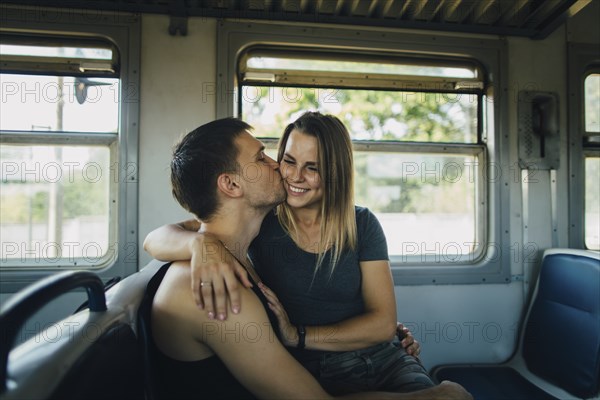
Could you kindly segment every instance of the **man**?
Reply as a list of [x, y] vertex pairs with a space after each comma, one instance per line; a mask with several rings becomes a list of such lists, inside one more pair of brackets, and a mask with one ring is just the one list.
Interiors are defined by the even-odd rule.
[[[197, 311], [190, 283], [189, 262], [174, 262], [167, 271], [157, 291], [152, 308], [152, 335], [159, 354], [159, 390], [165, 397], [244, 398], [255, 396], [261, 398], [326, 398], [330, 397], [301, 365], [296, 362], [275, 336], [266, 312], [256, 292], [241, 286], [240, 295], [245, 308], [221, 322]], [[174, 196], [182, 206], [202, 221], [201, 231], [217, 238], [240, 264], [259, 282], [246, 255], [250, 243], [258, 233], [263, 219], [270, 210], [285, 198], [277, 163], [264, 154], [264, 146], [249, 133], [250, 126], [239, 120], [228, 118], [204, 125], [191, 132], [176, 147], [171, 165], [171, 177]], [[380, 393], [365, 393], [346, 396], [350, 398], [385, 398], [393, 399], [410, 398], [471, 398], [461, 386], [450, 383], [444, 383], [434, 388], [408, 394]], [[201, 285], [212, 285], [210, 281]]]

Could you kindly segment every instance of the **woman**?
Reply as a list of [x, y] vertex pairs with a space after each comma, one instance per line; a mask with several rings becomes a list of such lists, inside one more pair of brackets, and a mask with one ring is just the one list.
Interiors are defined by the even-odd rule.
[[[286, 128], [280, 142], [278, 160], [288, 200], [265, 218], [259, 234], [252, 244], [249, 255], [266, 285], [259, 285], [278, 319], [282, 339], [290, 351], [319, 381], [328, 392], [338, 394], [363, 390], [412, 391], [426, 388], [434, 385], [419, 362], [391, 342], [396, 329], [395, 297], [383, 230], [370, 210], [353, 205], [353, 161], [351, 141], [347, 130], [336, 117], [308, 111]], [[218, 241], [195, 233], [172, 235], [178, 228], [172, 227], [152, 232], [143, 245], [155, 257], [161, 259], [191, 259], [196, 281], [212, 283], [201, 285], [203, 305], [211, 312], [216, 301], [217, 318], [224, 319], [224, 292], [229, 292], [233, 312], [239, 311], [240, 303], [235, 290], [238, 275], [247, 286], [248, 280], [226, 251], [222, 253]], [[188, 222], [183, 227], [197, 231], [200, 225]]]

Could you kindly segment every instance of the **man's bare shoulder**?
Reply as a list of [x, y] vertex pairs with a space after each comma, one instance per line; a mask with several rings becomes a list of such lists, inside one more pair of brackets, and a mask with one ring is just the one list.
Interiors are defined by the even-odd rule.
[[[197, 307], [192, 294], [191, 286], [190, 261], [178, 261], [171, 264], [158, 290], [154, 302], [154, 306], [159, 305], [163, 308], [177, 310], [178, 314], [186, 315], [197, 322], [215, 321], [208, 318], [205, 313]], [[262, 320], [269, 321], [263, 305], [258, 297], [252, 289], [240, 285], [240, 293], [243, 306], [238, 314], [229, 313], [225, 323], [234, 323]], [[193, 314], [183, 314], [189, 311], [193, 311]]]
[[190, 261], [178, 261], [172, 263], [165, 275], [155, 295], [153, 303], [153, 308], [158, 306], [162, 309], [175, 309], [179, 310], [190, 307], [195, 306], [192, 296], [191, 288]]

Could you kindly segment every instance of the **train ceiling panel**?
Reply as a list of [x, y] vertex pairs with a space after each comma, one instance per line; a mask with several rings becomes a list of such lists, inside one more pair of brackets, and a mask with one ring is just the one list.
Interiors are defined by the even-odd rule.
[[93, 9], [99, 10], [165, 14], [172, 17], [172, 34], [186, 34], [186, 17], [200, 16], [204, 17], [327, 23], [464, 32], [513, 36], [523, 36], [538, 39], [546, 37], [567, 19], [581, 10], [593, 0], [78, 0], [70, 1], [30, 0], [8, 1], [2, 3], [51, 7]]

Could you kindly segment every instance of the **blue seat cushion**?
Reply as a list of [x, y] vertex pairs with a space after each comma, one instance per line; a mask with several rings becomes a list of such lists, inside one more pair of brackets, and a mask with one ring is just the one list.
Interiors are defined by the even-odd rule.
[[473, 366], [455, 367], [449, 366], [436, 368], [431, 374], [439, 381], [448, 380], [461, 384], [465, 389], [471, 393], [475, 400], [511, 400], [524, 399], [547, 400], [555, 400], [557, 399], [537, 387], [511, 368], [507, 367], [479, 367]]

